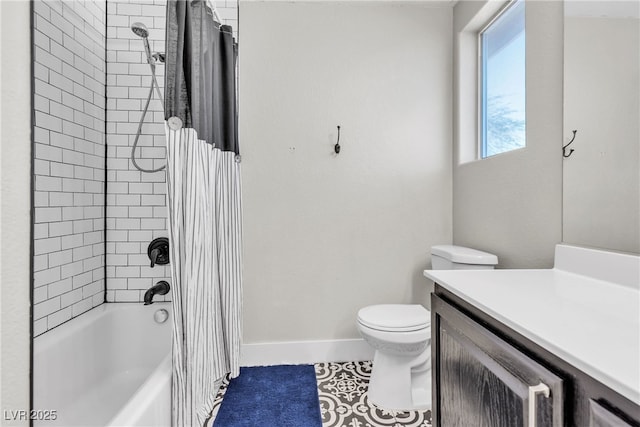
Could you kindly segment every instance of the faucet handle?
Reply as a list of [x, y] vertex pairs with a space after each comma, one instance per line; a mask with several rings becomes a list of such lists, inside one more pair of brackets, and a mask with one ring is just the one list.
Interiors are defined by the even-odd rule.
[[156, 264], [163, 265], [170, 263], [169, 254], [169, 243], [168, 238], [164, 237], [154, 239], [149, 245], [148, 248], [148, 255], [150, 259], [152, 269]]
[[156, 262], [157, 259], [161, 252], [160, 253], [160, 249], [156, 248], [152, 250], [149, 256], [150, 260], [150, 267], [152, 268], [155, 266]]

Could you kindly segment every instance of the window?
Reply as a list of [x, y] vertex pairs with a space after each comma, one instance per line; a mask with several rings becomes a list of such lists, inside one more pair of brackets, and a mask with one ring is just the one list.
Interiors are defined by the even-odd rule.
[[480, 153], [482, 158], [525, 147], [526, 143], [525, 99], [525, 5], [523, 0], [517, 0], [512, 2], [495, 17], [479, 34], [480, 66], [479, 104], [480, 120]]

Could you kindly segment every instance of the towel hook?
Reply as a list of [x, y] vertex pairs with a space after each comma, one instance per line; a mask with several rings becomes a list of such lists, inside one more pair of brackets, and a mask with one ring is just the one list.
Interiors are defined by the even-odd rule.
[[571, 139], [567, 144], [562, 147], [563, 153], [563, 157], [567, 158], [571, 156], [571, 155], [574, 151], [574, 149], [569, 149], [569, 152], [566, 151], [569, 146], [569, 145], [573, 143], [576, 137], [577, 130], [574, 130], [572, 131], [573, 135]]
[[341, 146], [339, 145], [340, 133], [340, 125], [338, 125], [337, 128], [337, 141], [334, 147], [334, 150], [336, 154], [339, 154], [341, 149]]

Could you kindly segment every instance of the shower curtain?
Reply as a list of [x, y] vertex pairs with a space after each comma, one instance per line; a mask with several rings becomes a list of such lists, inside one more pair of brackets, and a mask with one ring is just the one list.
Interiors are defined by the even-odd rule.
[[172, 276], [173, 328], [172, 421], [173, 427], [202, 426], [212, 410], [213, 402], [222, 378], [228, 373], [233, 377], [239, 375], [239, 356], [241, 339], [242, 279], [241, 182], [237, 131], [236, 94], [236, 46], [231, 27], [215, 23], [211, 10], [204, 1], [172, 0], [167, 3], [165, 94], [165, 110], [167, 145], [167, 174], [168, 220]]

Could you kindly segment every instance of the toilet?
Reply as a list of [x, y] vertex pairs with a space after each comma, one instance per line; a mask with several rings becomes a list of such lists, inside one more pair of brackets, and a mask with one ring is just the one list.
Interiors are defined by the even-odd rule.
[[[369, 401], [382, 409], [399, 411], [431, 409], [431, 343], [430, 312], [419, 304], [380, 304], [365, 307], [359, 310], [357, 318], [357, 327], [364, 340], [375, 349], [372, 371], [368, 391]], [[455, 269], [493, 269], [498, 262], [496, 255], [464, 247], [452, 245], [440, 245], [431, 247], [432, 269], [436, 270]]]

